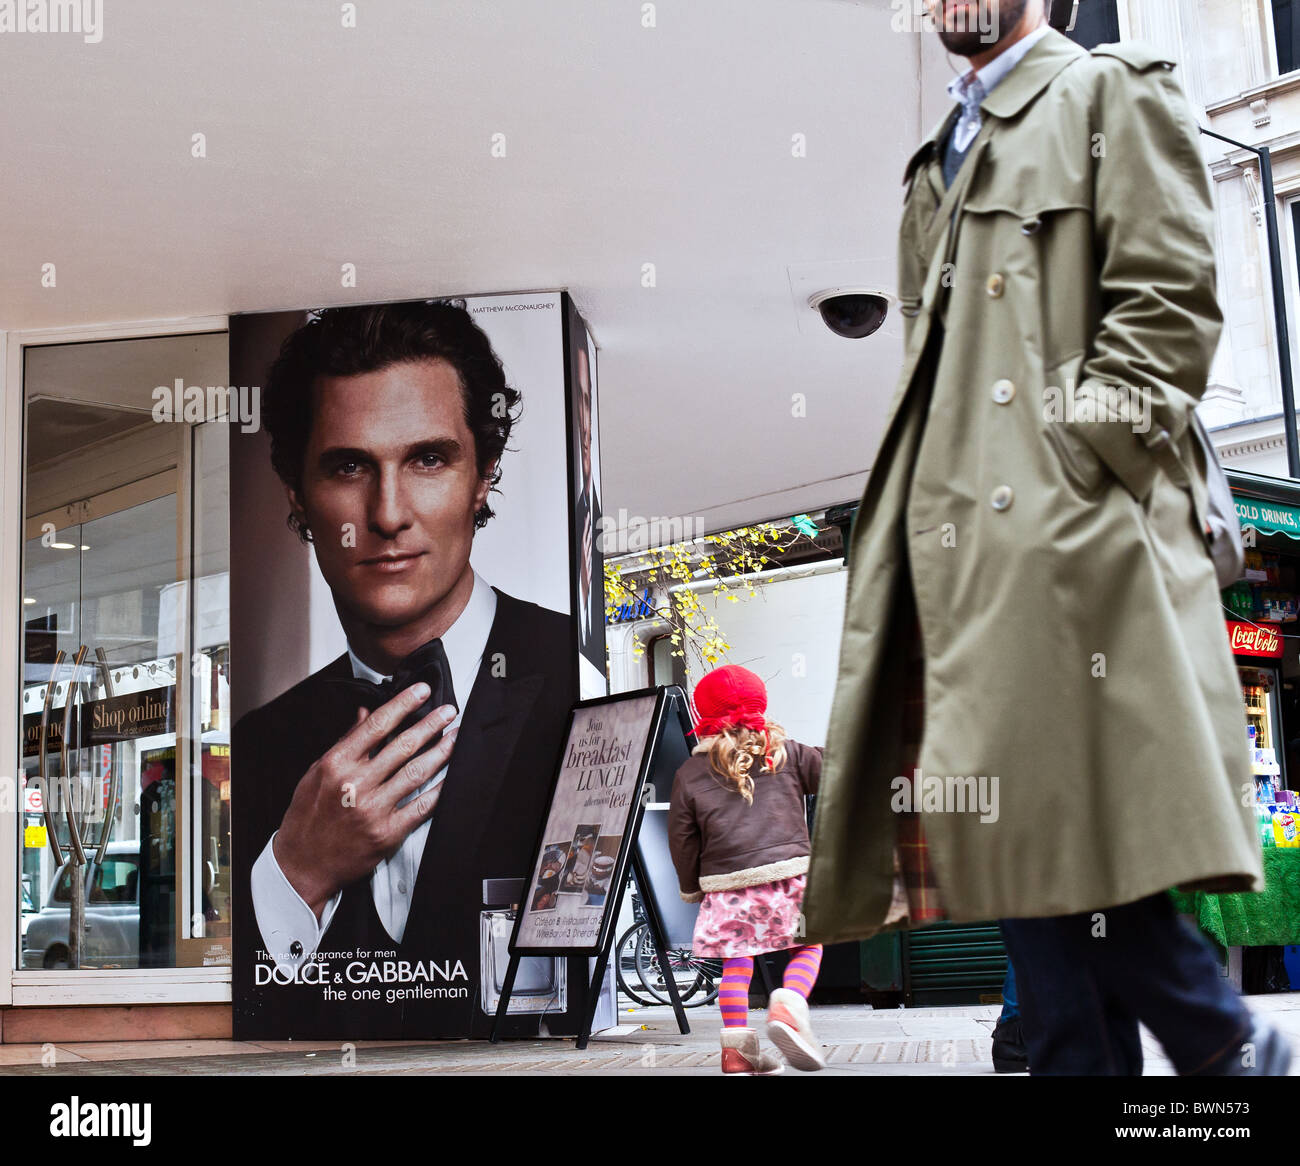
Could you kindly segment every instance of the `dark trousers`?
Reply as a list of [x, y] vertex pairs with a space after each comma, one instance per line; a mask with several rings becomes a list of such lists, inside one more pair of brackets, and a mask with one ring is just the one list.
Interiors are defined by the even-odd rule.
[[1001, 994], [1004, 1003], [997, 1023], [1007, 1022], [1018, 1018], [1020, 1014], [1018, 1000], [1014, 970], [1014, 966], [1009, 958]]
[[1138, 1022], [1146, 1025], [1160, 1042], [1179, 1074], [1214, 1073], [1243, 1044], [1251, 1030], [1251, 1018], [1235, 991], [1220, 975], [1209, 945], [1179, 918], [1168, 895], [1160, 894], [1129, 904], [1079, 915], [1000, 920], [1004, 939], [1015, 967], [1022, 1027], [1032, 1075], [1140, 1075], [1143, 1063]]

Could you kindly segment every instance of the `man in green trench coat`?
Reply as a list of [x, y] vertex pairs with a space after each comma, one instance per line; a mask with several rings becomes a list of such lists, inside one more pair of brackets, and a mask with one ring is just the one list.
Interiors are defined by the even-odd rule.
[[897, 288], [906, 325], [904, 369], [852, 533], [847, 608], [805, 906], [809, 939], [831, 943], [944, 917], [957, 921], [1001, 919], [1020, 983], [1032, 1072], [1140, 1072], [1139, 1020], [1154, 1032], [1181, 1073], [1283, 1072], [1290, 1056], [1280, 1035], [1252, 1017], [1220, 978], [1209, 947], [1179, 924], [1165, 892], [1174, 885], [1241, 891], [1263, 888], [1242, 699], [1221, 616], [1218, 586], [1206, 543], [1204, 466], [1190, 425], [1219, 337], [1210, 195], [1195, 122], [1168, 60], [1136, 43], [1084, 50], [1045, 25], [1044, 0], [929, 0], [945, 47], [972, 67], [949, 88], [958, 103], [907, 163]]

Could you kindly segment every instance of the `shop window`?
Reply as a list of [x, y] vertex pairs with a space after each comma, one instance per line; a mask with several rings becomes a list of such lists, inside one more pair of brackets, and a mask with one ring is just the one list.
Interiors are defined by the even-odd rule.
[[1300, 4], [1300, 0], [1273, 0], [1273, 16], [1274, 32], [1278, 63], [1278, 74], [1282, 75], [1295, 70], [1300, 64], [1300, 13], [1296, 12]]
[[154, 385], [222, 385], [227, 380], [225, 333], [30, 347], [24, 350], [25, 439], [23, 463], [26, 533], [23, 547], [21, 684], [23, 811], [19, 823], [23, 888], [20, 966], [30, 968], [163, 968], [228, 963], [231, 923], [229, 818], [228, 431], [219, 416], [172, 418], [155, 415]]
[[[1292, 785], [1297, 768], [1296, 699], [1300, 665], [1295, 629], [1300, 625], [1297, 600], [1300, 583], [1300, 558], [1296, 557], [1297, 541], [1283, 532], [1251, 529], [1252, 546], [1247, 550], [1244, 577], [1222, 593], [1222, 602], [1242, 688], [1249, 755], [1261, 804], [1291, 803], [1293, 795], [1285, 792]], [[1257, 509], [1269, 506], [1269, 513], [1288, 519], [1294, 517], [1292, 505], [1247, 499], [1244, 505]]]
[[1121, 40], [1116, 0], [1080, 0], [1074, 29], [1066, 34], [1079, 45], [1090, 50], [1098, 45], [1117, 42]]
[[687, 680], [685, 666], [681, 657], [673, 655], [675, 649], [670, 634], [665, 634], [652, 639], [647, 645], [647, 656], [650, 686], [672, 685], [676, 684], [687, 690]]

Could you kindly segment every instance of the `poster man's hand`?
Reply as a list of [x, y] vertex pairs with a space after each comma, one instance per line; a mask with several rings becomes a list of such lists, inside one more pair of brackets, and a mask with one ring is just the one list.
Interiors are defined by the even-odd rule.
[[420, 682], [368, 714], [362, 708], [352, 729], [308, 770], [298, 784], [273, 844], [275, 860], [293, 888], [319, 918], [327, 902], [344, 886], [370, 873], [380, 862], [394, 854], [411, 831], [431, 814], [442, 791], [439, 785], [399, 808], [399, 804], [448, 763], [457, 730], [446, 731], [436, 745], [422, 754], [420, 750], [455, 718], [456, 708], [442, 705], [384, 745], [385, 739], [429, 698], [429, 687]]

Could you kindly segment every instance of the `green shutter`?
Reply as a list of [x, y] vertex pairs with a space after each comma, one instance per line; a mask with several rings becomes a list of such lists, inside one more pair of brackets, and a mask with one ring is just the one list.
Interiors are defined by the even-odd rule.
[[999, 999], [1007, 967], [1007, 958], [998, 924], [953, 924], [945, 923], [903, 933], [903, 965], [905, 1002], [910, 1005], [975, 1004]]

